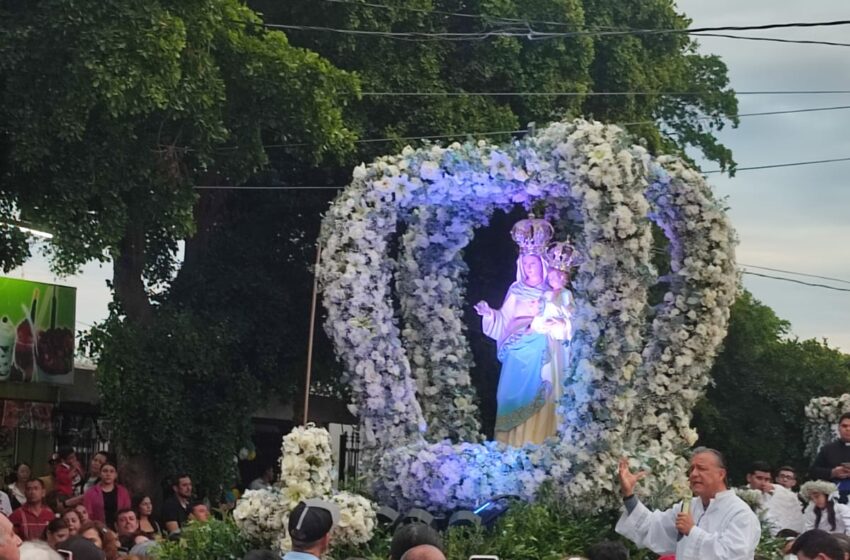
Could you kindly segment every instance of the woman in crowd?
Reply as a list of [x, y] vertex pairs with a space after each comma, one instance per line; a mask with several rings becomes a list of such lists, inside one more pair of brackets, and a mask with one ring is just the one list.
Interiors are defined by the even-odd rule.
[[26, 502], [25, 492], [27, 483], [31, 477], [32, 472], [30, 466], [25, 463], [20, 463], [15, 465], [11, 476], [12, 480], [8, 487], [10, 500], [11, 500], [13, 509], [15, 509]]
[[73, 510], [77, 512], [81, 524], [84, 524], [90, 521], [90, 517], [86, 508], [83, 504], [78, 504], [80, 505], [75, 506]]
[[819, 480], [806, 482], [800, 489], [800, 496], [810, 502], [804, 513], [804, 531], [819, 529], [831, 533], [837, 533], [850, 534], [850, 506], [842, 504], [836, 502], [832, 495], [837, 492], [837, 486], [831, 482]]
[[84, 494], [84, 505], [91, 520], [103, 522], [109, 527], [114, 527], [118, 510], [131, 508], [131, 501], [129, 493], [125, 487], [117, 483], [117, 470], [114, 463], [108, 461], [102, 464], [99, 482]]
[[152, 519], [153, 506], [151, 497], [148, 495], [139, 495], [134, 498], [133, 508], [137, 515], [139, 523], [139, 529], [141, 533], [149, 539], [154, 540], [160, 537], [162, 532], [158, 523]]
[[65, 522], [71, 536], [74, 536], [78, 534], [79, 529], [82, 524], [79, 514], [75, 509], [69, 509], [62, 514], [62, 518]]
[[51, 548], [56, 549], [58, 545], [68, 539], [71, 535], [68, 527], [63, 518], [56, 518], [48, 524], [45, 530], [44, 540], [48, 543]]
[[106, 560], [114, 560], [118, 558], [119, 554], [119, 543], [117, 535], [106, 527], [102, 522], [96, 521], [91, 521], [80, 526], [79, 535], [90, 541], [105, 552]]

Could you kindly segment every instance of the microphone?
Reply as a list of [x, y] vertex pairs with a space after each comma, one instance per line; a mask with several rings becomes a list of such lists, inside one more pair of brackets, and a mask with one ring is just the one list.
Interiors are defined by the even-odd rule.
[[[692, 497], [686, 497], [682, 502], [682, 506], [681, 513], [686, 513], [686, 514], [690, 513], [691, 505], [692, 501]], [[680, 541], [685, 535], [680, 532], [677, 537], [677, 541]]]

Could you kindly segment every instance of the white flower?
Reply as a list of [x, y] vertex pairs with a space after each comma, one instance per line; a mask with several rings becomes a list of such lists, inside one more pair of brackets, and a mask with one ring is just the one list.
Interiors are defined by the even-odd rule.
[[[503, 148], [484, 141], [411, 149], [356, 170], [354, 184], [342, 193], [323, 220], [323, 262], [320, 274], [328, 317], [327, 330], [350, 377], [353, 408], [360, 416], [369, 464], [381, 466], [369, 471], [379, 496], [402, 503], [450, 508], [460, 504], [474, 504], [496, 493], [514, 493], [530, 498], [540, 479], [555, 477], [566, 495], [593, 509], [612, 497], [609, 473], [620, 453], [642, 451], [641, 462], [653, 464], [653, 476], [645, 483], [651, 492], [671, 489], [683, 481], [681, 450], [695, 440], [689, 412], [704, 390], [711, 361], [723, 337], [737, 286], [733, 249], [734, 233], [705, 181], [678, 158], [662, 156], [653, 160], [644, 148], [629, 146], [621, 129], [576, 119], [554, 124]], [[532, 450], [513, 450], [487, 444], [425, 444], [421, 431], [427, 420], [429, 437], [479, 441], [476, 396], [469, 379], [471, 357], [462, 322], [465, 265], [461, 253], [471, 239], [473, 228], [486, 224], [491, 212], [545, 200], [556, 214], [564, 212], [578, 229], [575, 235], [587, 258], [574, 279], [577, 297], [571, 363], [563, 384], [561, 440]], [[648, 288], [655, 281], [651, 263], [652, 234], [650, 220], [657, 222], [671, 238], [672, 290], [657, 310], [644, 340]], [[388, 242], [401, 220], [407, 222], [396, 264], [387, 257]], [[313, 491], [316, 483], [294, 479], [305, 467], [290, 463], [293, 495]], [[401, 317], [395, 318], [392, 288], [400, 303]]]

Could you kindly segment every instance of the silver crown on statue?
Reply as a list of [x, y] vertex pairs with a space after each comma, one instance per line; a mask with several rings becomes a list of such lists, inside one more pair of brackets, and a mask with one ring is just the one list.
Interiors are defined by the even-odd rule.
[[565, 272], [569, 272], [571, 268], [580, 263], [580, 256], [573, 245], [566, 241], [553, 243], [546, 252], [546, 261], [550, 269], [555, 269]]
[[554, 234], [554, 229], [546, 220], [534, 218], [531, 214], [528, 218], [520, 221], [515, 224], [511, 231], [511, 236], [518, 246], [520, 251], [520, 255], [531, 255], [544, 256], [546, 251], [547, 246]]

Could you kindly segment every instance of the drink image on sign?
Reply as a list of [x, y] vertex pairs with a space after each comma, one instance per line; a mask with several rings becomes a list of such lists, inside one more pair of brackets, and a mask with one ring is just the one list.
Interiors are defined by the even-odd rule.
[[16, 337], [14, 349], [12, 376], [13, 380], [26, 381], [28, 382], [33, 380], [35, 368], [35, 330], [34, 326], [35, 316], [39, 292], [37, 288], [33, 294], [33, 299], [29, 317], [25, 316], [19, 323], [16, 330]]
[[16, 330], [12, 322], [8, 316], [3, 316], [0, 320], [0, 381], [6, 380], [10, 377], [16, 334]]
[[52, 291], [50, 321], [50, 328], [46, 330], [39, 330], [37, 334], [36, 356], [39, 368], [44, 372], [50, 375], [64, 375], [70, 373], [73, 368], [74, 346], [74, 334], [70, 328], [56, 328], [57, 309], [58, 305], [57, 298], [57, 289], [53, 286]]

